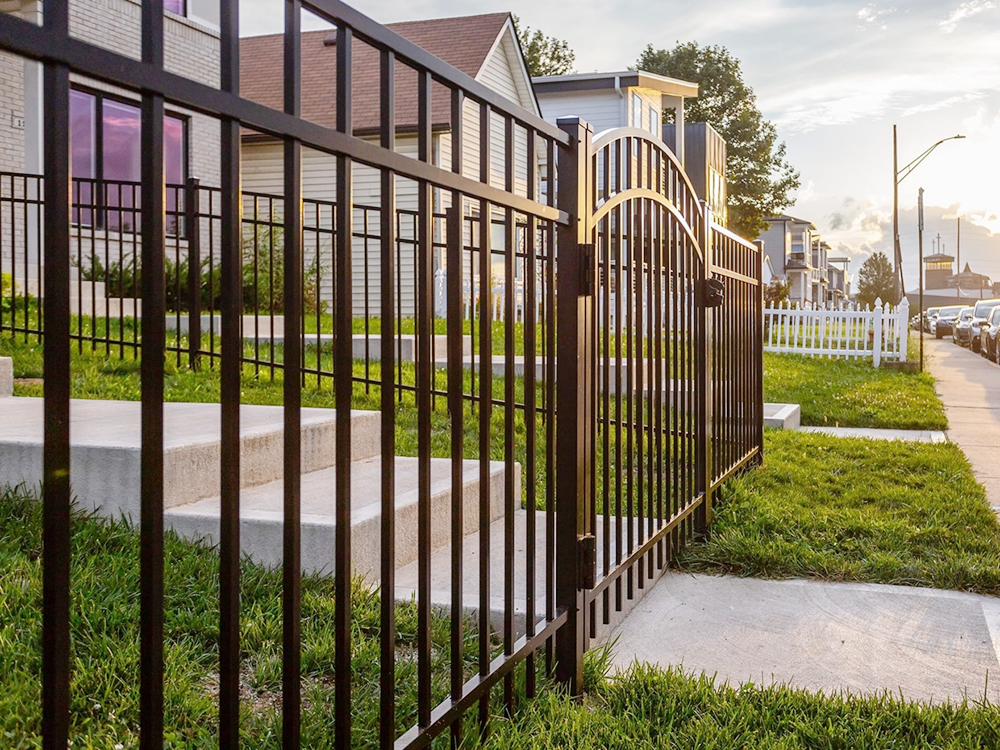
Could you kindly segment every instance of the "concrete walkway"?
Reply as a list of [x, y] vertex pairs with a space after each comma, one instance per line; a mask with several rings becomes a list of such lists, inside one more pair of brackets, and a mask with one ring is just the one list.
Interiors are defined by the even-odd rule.
[[[777, 581], [668, 572], [611, 635], [619, 639], [614, 650], [615, 667], [624, 668], [638, 660], [716, 676], [719, 682], [764, 684], [785, 683], [806, 689], [869, 695], [886, 691], [925, 703], [984, 699], [1000, 704], [1000, 598], [951, 591], [899, 586], [795, 580]], [[808, 427], [804, 430], [846, 436], [956, 442], [968, 457], [995, 510], [1000, 514], [1000, 367], [948, 341], [925, 340], [928, 370], [933, 374], [949, 420], [948, 433]]]
[[969, 459], [978, 480], [985, 487], [988, 499], [994, 510], [1000, 513], [1000, 367], [977, 354], [953, 344], [950, 340], [925, 339], [925, 367], [937, 380], [936, 389], [944, 404], [949, 424], [947, 438], [958, 445]]
[[869, 695], [888, 690], [907, 699], [928, 702], [982, 700], [985, 691], [990, 702], [1000, 703], [1000, 602], [998, 598], [951, 591], [872, 584], [831, 583], [799, 580], [776, 581], [667, 572], [615, 631], [619, 639], [613, 651], [615, 666], [623, 669], [635, 661], [681, 666], [687, 671], [711, 675], [735, 685], [751, 681], [760, 684], [785, 683], [806, 689]]

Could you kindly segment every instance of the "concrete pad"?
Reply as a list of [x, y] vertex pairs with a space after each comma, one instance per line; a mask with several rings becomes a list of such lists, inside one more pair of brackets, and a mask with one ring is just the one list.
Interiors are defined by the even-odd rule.
[[860, 438], [878, 440], [895, 440], [919, 442], [942, 443], [948, 440], [946, 433], [939, 431], [911, 430], [814, 426], [806, 426], [799, 429], [803, 432], [826, 434], [831, 436], [840, 437]]
[[801, 407], [797, 404], [764, 403], [764, 426], [780, 429], [795, 430], [799, 430], [801, 419]]
[[[838, 691], [867, 695], [889, 690], [908, 699], [935, 703], [983, 698], [989, 672], [995, 676], [1000, 665], [1000, 599], [960, 592], [871, 584], [847, 584], [797, 580], [777, 581], [671, 573], [667, 573], [615, 632], [614, 664], [622, 669], [637, 661], [679, 666], [735, 684], [753, 681], [759, 684], [786, 683], [811, 690]], [[992, 703], [1000, 703], [1000, 685], [990, 680], [986, 696]]]
[[[80, 506], [114, 516], [122, 514], [137, 520], [140, 506], [141, 403], [74, 399], [71, 403], [71, 484]], [[220, 439], [221, 417], [219, 404], [164, 403], [164, 501], [167, 508], [219, 494], [221, 443]], [[14, 398], [5, 401], [0, 413], [0, 484], [37, 486], [42, 479], [43, 419], [43, 398]], [[241, 487], [249, 487], [269, 482], [281, 476], [283, 464], [283, 407], [242, 405], [240, 409], [241, 431]], [[331, 409], [302, 409], [302, 469], [307, 472], [332, 466], [335, 452], [336, 412]], [[381, 421], [377, 412], [352, 412], [352, 456], [356, 461], [379, 454]]]
[[13, 362], [11, 357], [0, 357], [0, 398], [13, 396]]
[[[547, 537], [547, 520], [545, 511], [534, 511], [535, 532], [534, 545], [528, 535], [528, 519], [532, 512], [518, 507], [512, 518], [513, 557], [512, 578], [513, 590], [512, 607], [516, 638], [524, 634], [531, 613], [528, 586], [528, 557], [533, 551], [535, 568], [533, 599], [536, 623], [543, 618], [547, 602], [545, 561]], [[507, 572], [504, 553], [507, 534], [507, 518], [501, 517], [492, 522], [489, 529], [489, 587], [487, 597], [491, 623], [498, 629], [503, 629], [505, 610], [505, 584]], [[608, 622], [603, 619], [603, 596], [598, 597], [597, 618], [592, 644], [598, 645], [606, 641], [614, 629], [653, 588], [654, 584], [664, 570], [654, 570], [653, 578], [646, 577], [642, 586], [638, 586], [638, 574], [633, 577], [633, 595], [630, 600], [625, 594], [625, 578], [622, 585], [623, 595], [618, 602], [614, 584], [609, 589]], [[482, 605], [480, 582], [480, 533], [476, 532], [462, 539], [462, 609], [467, 614], [478, 612]], [[452, 549], [448, 544], [431, 557], [430, 593], [432, 606], [441, 611], [451, 611]], [[612, 571], [616, 554], [616, 519], [605, 527], [603, 516], [598, 516], [596, 531], [598, 556], [597, 581], [602, 581], [606, 574], [603, 565], [606, 527]], [[419, 573], [417, 561], [396, 571], [395, 598], [400, 601], [416, 599]], [[639, 544], [638, 521], [633, 519], [635, 546]]]
[[[379, 457], [351, 463], [351, 553], [353, 572], [378, 583], [382, 556], [381, 539], [383, 463]], [[335, 562], [335, 500], [336, 472], [334, 467], [303, 474], [301, 487], [302, 543], [301, 563], [305, 573], [333, 574]], [[283, 517], [283, 480], [245, 489], [240, 496], [241, 551], [259, 564], [277, 567], [282, 563]], [[395, 550], [397, 568], [417, 560], [418, 499], [418, 458], [396, 457], [394, 461], [395, 485]], [[186, 539], [206, 539], [216, 544], [219, 539], [220, 498], [214, 497], [168, 510], [165, 514], [165, 524]], [[450, 540], [451, 503], [451, 460], [432, 458], [430, 485], [431, 549], [435, 552]], [[479, 461], [463, 461], [462, 487], [463, 527], [467, 535], [479, 530], [480, 472]], [[500, 517], [503, 511], [504, 483], [504, 466], [502, 462], [490, 462], [490, 520]], [[515, 486], [520, 487], [520, 474], [515, 470]]]

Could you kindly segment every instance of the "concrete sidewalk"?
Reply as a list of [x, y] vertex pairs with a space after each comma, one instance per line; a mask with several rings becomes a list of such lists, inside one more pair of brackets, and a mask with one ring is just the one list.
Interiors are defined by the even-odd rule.
[[936, 389], [944, 405], [949, 424], [948, 439], [960, 447], [971, 463], [978, 481], [984, 485], [989, 502], [995, 511], [1000, 513], [1000, 367], [977, 354], [954, 344], [949, 340], [925, 339], [925, 367], [937, 380]]
[[870, 695], [887, 690], [911, 700], [937, 703], [988, 698], [991, 703], [1000, 703], [1000, 598], [958, 592], [899, 586], [795, 580], [777, 581], [668, 572], [615, 630], [614, 666], [623, 669], [635, 661], [682, 666], [685, 670], [717, 676], [719, 682], [764, 684], [783, 683], [812, 690]]

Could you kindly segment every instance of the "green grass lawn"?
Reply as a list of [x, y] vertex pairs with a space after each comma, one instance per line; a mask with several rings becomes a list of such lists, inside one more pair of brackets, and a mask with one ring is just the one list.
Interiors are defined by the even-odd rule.
[[[107, 523], [78, 513], [73, 519], [72, 594], [72, 738], [74, 748], [137, 747], [139, 695], [139, 556], [137, 531], [121, 523]], [[218, 601], [218, 556], [212, 548], [182, 541], [168, 532], [165, 547], [165, 721], [168, 747], [211, 748], [217, 747]], [[41, 648], [41, 509], [36, 496], [0, 489], [0, 748], [39, 747]], [[280, 716], [282, 633], [281, 574], [244, 561], [241, 571], [242, 731], [248, 748], [280, 748]], [[333, 680], [335, 591], [333, 579], [310, 576], [302, 581], [303, 747], [333, 747]], [[378, 591], [356, 583], [352, 599], [353, 707], [356, 747], [376, 747], [378, 738], [380, 605]], [[416, 722], [416, 605], [400, 603], [397, 607], [397, 651], [396, 688], [398, 725], [401, 732]], [[432, 622], [433, 696], [435, 704], [447, 696], [451, 653], [449, 618], [435, 615]], [[465, 676], [474, 672], [478, 635], [471, 619], [465, 627]]]
[[770, 430], [765, 435], [764, 465], [728, 482], [715, 505], [710, 542], [690, 545], [677, 561], [686, 570], [771, 578], [800, 577], [926, 586], [1000, 595], [1000, 526], [962, 452], [956, 445], [862, 440]]
[[939, 430], [947, 429], [947, 422], [942, 405], [934, 389], [932, 377], [928, 373], [894, 371], [883, 368], [876, 369], [863, 360], [813, 358], [801, 355], [764, 353], [764, 389], [766, 402], [801, 404], [801, 424], [852, 427]]
[[681, 670], [641, 665], [602, 683], [581, 702], [574, 702], [557, 693], [544, 694], [508, 721], [497, 721], [487, 747], [501, 749], [648, 750], [658, 749], [741, 750], [981, 750], [1000, 746], [1000, 709], [990, 705], [970, 704], [931, 706], [909, 703], [888, 695], [866, 698], [827, 696], [783, 686], [762, 687], [750, 684], [738, 687], [714, 684], [711, 678], [689, 676]]

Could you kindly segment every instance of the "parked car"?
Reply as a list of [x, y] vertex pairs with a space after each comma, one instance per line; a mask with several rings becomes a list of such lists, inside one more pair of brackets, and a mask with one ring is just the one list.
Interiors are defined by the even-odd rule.
[[990, 310], [985, 324], [981, 326], [980, 333], [980, 354], [990, 360], [997, 361], [998, 348], [997, 347], [997, 341], [998, 329], [1000, 329], [1000, 304]]
[[963, 304], [954, 306], [946, 307], [941, 308], [933, 325], [935, 338], [940, 339], [952, 333], [953, 326], [953, 322], [963, 308]]
[[981, 343], [980, 338], [980, 331], [993, 307], [1000, 305], [1000, 298], [995, 299], [981, 300], [974, 305], [974, 310], [971, 322], [971, 337], [970, 346], [972, 351], [979, 352]]
[[974, 308], [970, 307], [963, 307], [960, 313], [953, 323], [953, 333], [952, 335], [954, 343], [964, 346], [970, 346], [971, 336], [971, 324]]
[[935, 320], [941, 308], [939, 307], [931, 307], [926, 310], [923, 320], [923, 328], [926, 332], [933, 333], [932, 325], [932, 321]]

